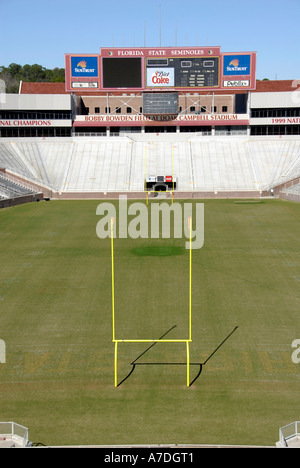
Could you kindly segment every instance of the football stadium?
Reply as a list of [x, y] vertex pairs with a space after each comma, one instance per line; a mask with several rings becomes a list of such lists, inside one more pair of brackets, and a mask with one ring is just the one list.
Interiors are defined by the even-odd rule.
[[220, 47], [101, 48], [98, 54], [65, 54], [65, 83], [20, 82], [19, 94], [0, 93], [0, 235], [1, 239], [0, 324], [1, 447], [103, 447], [113, 453], [143, 448], [170, 455], [172, 461], [191, 461], [193, 450], [209, 447], [295, 447], [299, 445], [300, 329], [300, 83], [296, 80], [256, 80], [256, 51], [223, 52]]

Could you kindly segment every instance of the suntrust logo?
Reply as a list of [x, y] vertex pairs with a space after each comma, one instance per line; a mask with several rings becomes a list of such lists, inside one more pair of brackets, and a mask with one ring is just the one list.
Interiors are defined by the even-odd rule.
[[74, 56], [76, 57], [71, 57], [72, 76], [97, 76], [98, 74], [98, 62], [97, 57], [80, 57]]
[[88, 63], [84, 60], [80, 61], [77, 65], [77, 67], [86, 68], [87, 64]]
[[85, 61], [80, 61], [77, 65], [77, 67], [75, 67], [75, 71], [77, 72], [86, 73], [94, 73], [95, 71], [95, 69], [90, 69], [86, 68], [87, 66], [87, 62]]
[[227, 67], [227, 71], [233, 72], [231, 71], [238, 72], [246, 72], [248, 67], [244, 66], [245, 67], [239, 66], [239, 60], [237, 59], [235, 59], [231, 61]]
[[250, 71], [251, 56], [248, 54], [242, 54], [240, 55], [235, 56], [229, 55], [225, 55], [224, 58], [224, 63], [223, 74], [226, 75], [250, 75], [251, 69]]
[[234, 59], [229, 63], [229, 67], [230, 65], [234, 67], [238, 67], [239, 63], [239, 60], [238, 59]]

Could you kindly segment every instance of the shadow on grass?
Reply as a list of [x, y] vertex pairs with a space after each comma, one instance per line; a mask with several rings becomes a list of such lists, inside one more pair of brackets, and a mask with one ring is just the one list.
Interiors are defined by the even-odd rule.
[[[118, 383], [118, 387], [124, 383], [132, 374], [137, 366], [144, 366], [148, 365], [156, 366], [161, 365], [176, 366], [185, 366], [188, 364], [185, 362], [181, 363], [161, 362], [137, 362], [140, 358], [148, 352], [152, 348], [158, 344], [158, 342], [154, 342], [147, 348], [138, 356], [131, 363], [132, 368], [125, 378], [124, 378]], [[234, 328], [225, 338], [213, 351], [207, 358], [204, 362], [200, 363], [201, 362], [190, 362], [190, 366], [199, 366], [198, 372], [189, 385], [190, 387], [194, 384], [201, 374], [203, 368], [207, 363], [224, 344], [233, 334], [238, 328], [236, 325]], [[175, 325], [162, 335], [159, 339], [162, 339], [176, 327]]]

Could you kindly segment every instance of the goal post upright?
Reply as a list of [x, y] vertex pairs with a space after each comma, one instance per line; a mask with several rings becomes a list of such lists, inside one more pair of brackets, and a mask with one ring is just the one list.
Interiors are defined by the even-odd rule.
[[172, 203], [173, 205], [174, 191], [174, 147], [172, 144], [172, 182], [173, 186], [172, 197]]
[[192, 230], [192, 218], [190, 217], [188, 218], [189, 236], [189, 286], [189, 339], [191, 342], [192, 338], [192, 250], [191, 246]]
[[114, 219], [112, 216], [111, 221], [111, 257], [112, 283], [112, 327], [113, 337], [113, 341], [115, 341], [115, 306], [114, 279], [114, 250], [113, 237], [114, 239], [113, 230]]
[[148, 206], [148, 199], [147, 182], [147, 156], [146, 149], [147, 147], [145, 143], [145, 172], [144, 176], [145, 184], [144, 186], [146, 194], [146, 203]]
[[111, 218], [111, 257], [112, 279], [112, 323], [113, 341], [115, 346], [114, 353], [114, 384], [116, 388], [118, 386], [117, 377], [118, 349], [118, 343], [159, 343], [157, 342], [166, 343], [186, 343], [187, 365], [187, 387], [191, 386], [190, 385], [190, 342], [192, 342], [192, 302], [191, 298], [192, 294], [192, 250], [191, 246], [192, 230], [192, 218], [188, 217], [189, 237], [189, 287], [188, 324], [189, 328], [188, 335], [189, 335], [188, 339], [165, 339], [161, 338], [157, 339], [116, 339], [115, 334], [115, 292], [114, 281], [115, 283], [114, 274], [114, 244], [113, 240], [114, 236], [114, 231], [113, 226], [114, 222], [114, 218]]
[[187, 387], [191, 386], [190, 385], [190, 379], [189, 375], [190, 371], [190, 353], [189, 344], [192, 340], [192, 250], [191, 246], [192, 232], [192, 218], [191, 215], [188, 219], [189, 235], [189, 338], [186, 342], [187, 362]]

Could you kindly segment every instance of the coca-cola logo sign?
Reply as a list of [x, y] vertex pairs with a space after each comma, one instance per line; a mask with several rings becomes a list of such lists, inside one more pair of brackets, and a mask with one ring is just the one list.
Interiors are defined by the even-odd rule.
[[152, 76], [152, 84], [156, 85], [157, 84], [165, 84], [170, 85], [170, 83], [169, 72], [156, 71]]
[[173, 87], [174, 85], [174, 69], [172, 68], [148, 68], [147, 71], [147, 87]]

